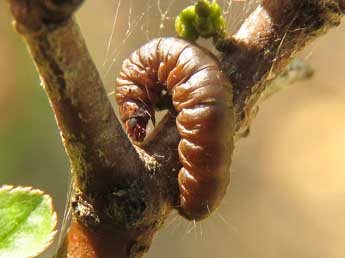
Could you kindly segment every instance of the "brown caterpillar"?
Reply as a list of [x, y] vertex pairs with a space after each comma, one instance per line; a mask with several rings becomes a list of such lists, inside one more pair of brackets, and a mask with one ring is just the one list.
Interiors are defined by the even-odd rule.
[[175, 38], [159, 38], [151, 41], [141, 47], [133, 53], [124, 62], [116, 84], [116, 99], [119, 106], [121, 119], [129, 136], [136, 141], [144, 141], [147, 123], [151, 118], [154, 123], [154, 111], [157, 106], [165, 105], [167, 96], [172, 99], [172, 104], [177, 112], [176, 125], [181, 138], [178, 148], [179, 157], [182, 167], [178, 175], [178, 180], [180, 191], [180, 199], [179, 212], [188, 219], [198, 220], [208, 216], [218, 206], [226, 191], [230, 176], [229, 171], [233, 147], [233, 126], [234, 117], [232, 103], [232, 90], [230, 82], [222, 72], [216, 59], [210, 52], [184, 40]]

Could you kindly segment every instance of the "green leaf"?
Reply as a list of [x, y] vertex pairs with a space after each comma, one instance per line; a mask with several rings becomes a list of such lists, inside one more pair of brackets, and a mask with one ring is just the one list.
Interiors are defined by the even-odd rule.
[[11, 186], [4, 186], [0, 188], [0, 258], [19, 258], [36, 256], [47, 248], [52, 241], [56, 233], [56, 214], [53, 210], [51, 199], [50, 197], [39, 190], [35, 190], [28, 187], [20, 187], [14, 188]]

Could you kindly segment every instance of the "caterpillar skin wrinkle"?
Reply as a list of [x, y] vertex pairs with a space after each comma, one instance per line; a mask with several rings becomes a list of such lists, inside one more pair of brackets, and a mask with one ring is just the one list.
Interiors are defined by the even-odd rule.
[[121, 120], [124, 124], [127, 134], [135, 141], [143, 141], [146, 134], [146, 127], [149, 120], [155, 121], [155, 108], [160, 107], [170, 108], [166, 100], [169, 97], [177, 113], [176, 124], [180, 137], [178, 148], [179, 159], [182, 166], [178, 175], [178, 179], [180, 194], [178, 208], [181, 215], [190, 220], [199, 220], [206, 217], [219, 206], [229, 184], [231, 159], [233, 147], [234, 114], [232, 100], [232, 87], [229, 81], [223, 73], [217, 60], [210, 52], [182, 39], [174, 38], [158, 38], [147, 43], [135, 51], [123, 63], [122, 69], [116, 81], [116, 100], [119, 106]]

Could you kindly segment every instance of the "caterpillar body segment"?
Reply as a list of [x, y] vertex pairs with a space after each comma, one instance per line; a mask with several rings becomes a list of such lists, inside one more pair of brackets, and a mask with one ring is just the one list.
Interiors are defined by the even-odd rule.
[[232, 90], [230, 82], [222, 72], [216, 59], [210, 52], [184, 40], [175, 38], [158, 38], [149, 42], [135, 51], [124, 62], [116, 83], [116, 99], [119, 106], [120, 116], [128, 135], [135, 141], [143, 141], [146, 134], [146, 127], [150, 119], [155, 123], [155, 108], [165, 106], [167, 96], [171, 98], [173, 106], [177, 113], [176, 124], [181, 139], [178, 148], [179, 157], [182, 167], [178, 175], [178, 179], [180, 191], [179, 206], [179, 212], [188, 219], [197, 220], [207, 217], [212, 211], [218, 207], [225, 194], [229, 181], [231, 160], [233, 145], [234, 116], [232, 102]]

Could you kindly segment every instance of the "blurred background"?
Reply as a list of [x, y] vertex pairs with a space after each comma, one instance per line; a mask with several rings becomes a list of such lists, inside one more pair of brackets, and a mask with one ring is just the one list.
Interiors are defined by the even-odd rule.
[[[345, 160], [344, 156], [345, 140], [345, 20], [343, 25], [321, 38], [301, 54], [316, 70], [315, 76], [310, 80], [296, 85], [275, 95], [262, 105], [248, 138], [240, 140], [237, 144], [231, 169], [232, 181], [226, 197], [220, 209], [206, 221], [194, 225], [172, 214], [161, 231], [157, 234], [147, 258], [210, 258], [329, 258], [345, 258]], [[40, 85], [39, 77], [22, 41], [12, 28], [10, 14], [5, 1], [0, 1], [0, 184], [29, 185], [43, 190], [53, 196], [61, 224], [69, 178], [69, 167], [49, 103]], [[174, 18], [179, 11], [193, 1], [171, 0], [103, 0], [86, 2], [79, 11], [77, 18], [91, 53], [102, 76], [111, 100], [115, 79], [123, 59], [146, 41], [155, 37], [175, 35], [173, 28]], [[227, 20], [229, 33], [233, 33], [255, 5], [257, 1], [219, 1], [223, 6]], [[40, 257], [51, 257], [52, 248]]]

